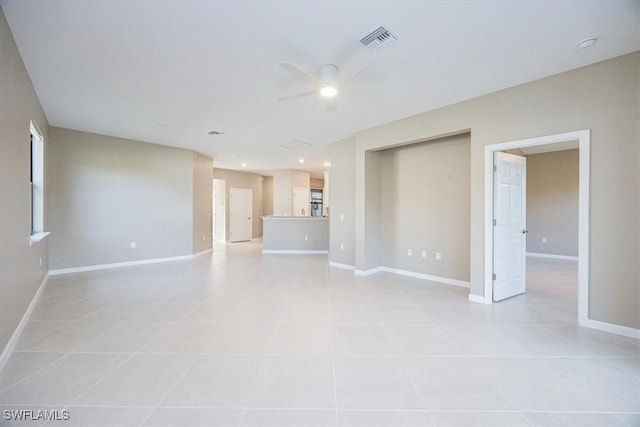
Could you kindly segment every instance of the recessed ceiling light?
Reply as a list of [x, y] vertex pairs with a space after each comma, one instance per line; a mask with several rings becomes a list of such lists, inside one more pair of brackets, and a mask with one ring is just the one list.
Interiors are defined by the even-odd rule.
[[597, 41], [597, 37], [591, 37], [580, 41], [577, 46], [577, 47], [581, 49], [585, 49], [594, 46]]
[[247, 167], [247, 163], [245, 162], [244, 162], [240, 165], [243, 167]]
[[326, 97], [332, 97], [336, 96], [337, 92], [337, 91], [336, 87], [330, 85], [326, 85], [321, 88], [320, 92], [321, 96]]
[[329, 162], [324, 162], [324, 166], [326, 167], [330, 167], [331, 165], [331, 163]]
[[299, 160], [299, 163], [304, 163], [304, 158], [299, 158], [298, 162]]

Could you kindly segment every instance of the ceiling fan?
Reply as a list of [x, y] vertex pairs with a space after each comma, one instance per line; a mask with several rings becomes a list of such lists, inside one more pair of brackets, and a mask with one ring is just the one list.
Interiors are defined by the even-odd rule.
[[334, 64], [325, 64], [319, 67], [317, 75], [304, 70], [299, 67], [289, 63], [281, 63], [280, 66], [286, 70], [311, 82], [316, 86], [316, 89], [286, 96], [278, 98], [281, 101], [287, 101], [298, 98], [307, 97], [315, 95], [319, 95], [325, 102], [327, 112], [337, 112], [337, 106], [336, 97], [338, 94], [338, 88], [342, 87], [362, 72], [366, 66], [366, 57], [363, 55], [359, 55], [342, 69]]

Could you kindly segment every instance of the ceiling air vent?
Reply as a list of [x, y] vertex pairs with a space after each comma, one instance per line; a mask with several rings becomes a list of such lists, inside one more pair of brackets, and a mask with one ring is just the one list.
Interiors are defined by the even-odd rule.
[[360, 39], [360, 42], [370, 50], [373, 50], [390, 41], [397, 39], [390, 31], [383, 27], [380, 27]]
[[209, 135], [216, 136], [223, 136], [224, 134], [223, 132], [215, 130], [211, 130], [207, 132]]

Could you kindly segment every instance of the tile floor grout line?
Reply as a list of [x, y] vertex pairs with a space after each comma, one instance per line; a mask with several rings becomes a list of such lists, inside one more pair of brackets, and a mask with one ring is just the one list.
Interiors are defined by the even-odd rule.
[[156, 411], [160, 406], [163, 401], [167, 398], [177, 385], [186, 375], [192, 368], [198, 360], [202, 357], [202, 352], [198, 355], [194, 354], [194, 358], [192, 362], [187, 366], [185, 370], [182, 374], [173, 384], [165, 394], [160, 398], [155, 406], [151, 410], [144, 419], [140, 422], [139, 427], [142, 427], [145, 423]]
[[330, 350], [331, 363], [334, 398], [335, 412], [336, 426], [340, 426], [339, 415], [339, 411], [337, 393], [337, 387], [336, 376], [335, 361], [334, 346], [333, 337], [333, 333], [335, 326], [333, 323], [333, 313], [330, 306], [328, 310], [329, 320], [329, 324]]
[[420, 392], [412, 376], [411, 376], [407, 366], [403, 363], [402, 358], [394, 342], [388, 332], [385, 324], [381, 321], [380, 325], [387, 339], [390, 343], [395, 354], [395, 356], [399, 358], [402, 369], [404, 373], [411, 383], [412, 387], [414, 391], [417, 395], [420, 401], [430, 420], [434, 426], [436, 425], [435, 421], [429, 412], [427, 404], [424, 398]]
[[[59, 352], [64, 354], [61, 357], [51, 362], [31, 373], [14, 384], [6, 389], [0, 391], [3, 394], [19, 384], [27, 380], [40, 372], [56, 363], [61, 361], [72, 354], [69, 352]], [[12, 356], [14, 354], [12, 351]]]
[[258, 370], [254, 381], [249, 392], [240, 418], [237, 425], [238, 427], [241, 426], [244, 419], [248, 410], [248, 406], [252, 398], [261, 375], [267, 359], [271, 351], [272, 346], [274, 342], [279, 329], [281, 325], [288, 308], [291, 296], [289, 296], [285, 304], [276, 327], [275, 327], [265, 353]]

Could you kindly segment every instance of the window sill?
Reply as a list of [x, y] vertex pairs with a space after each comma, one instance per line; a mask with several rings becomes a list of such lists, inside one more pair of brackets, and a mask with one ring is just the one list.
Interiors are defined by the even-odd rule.
[[30, 239], [30, 245], [34, 245], [33, 244], [41, 241], [45, 238], [51, 233], [49, 232], [41, 232], [37, 233], [31, 234]]

